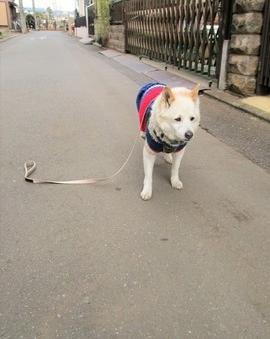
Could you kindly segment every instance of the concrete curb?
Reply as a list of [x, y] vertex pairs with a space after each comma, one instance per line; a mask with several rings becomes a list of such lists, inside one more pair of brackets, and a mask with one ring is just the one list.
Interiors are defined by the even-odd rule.
[[5, 38], [1, 39], [0, 38], [0, 43], [4, 42], [10, 39], [14, 38], [18, 36], [20, 36], [21, 33], [16, 34], [12, 35], [11, 35]]
[[268, 122], [270, 122], [270, 114], [264, 111], [241, 102], [240, 103], [241, 97], [237, 97], [225, 91], [224, 92], [219, 90], [213, 90], [211, 91], [205, 92], [205, 96], [206, 95], [221, 102], [250, 114], [256, 117], [264, 120]]
[[[217, 89], [214, 82], [212, 88], [211, 86], [211, 91], [206, 91], [205, 94], [206, 95], [221, 102], [238, 109], [264, 120], [270, 123], [270, 114], [264, 111], [241, 102], [242, 97], [238, 96], [227, 91], [222, 91]], [[200, 83], [202, 86], [207, 87], [207, 83], [209, 82], [205, 79], [195, 74], [190, 74], [186, 71], [179, 70], [175, 67], [170, 65], [166, 65], [168, 72], [172, 74], [191, 81]], [[155, 61], [151, 61], [146, 59], [142, 59], [142, 62], [147, 64], [154, 65], [158, 68], [164, 70], [165, 67], [162, 64]]]
[[[232, 94], [227, 91], [222, 91], [215, 88], [214, 82], [210, 91], [205, 92], [205, 96], [206, 95], [221, 102], [250, 114], [256, 117], [264, 120], [270, 123], [270, 114], [266, 112], [241, 102], [242, 97]], [[194, 74], [189, 74], [185, 71], [180, 71], [174, 67], [170, 65], [166, 65], [166, 67], [159, 62], [154, 61], [146, 59], [140, 59], [140, 63], [153, 66], [158, 70], [164, 71], [164, 69], [173, 77], [177, 77], [187, 80], [191, 82], [196, 82], [200, 83], [204, 87], [208, 87], [208, 80], [200, 77]], [[102, 48], [102, 50], [109, 50], [114, 51], [111, 49], [103, 48], [98, 44], [94, 43], [95, 46]], [[118, 55], [127, 55], [126, 53], [118, 52]], [[151, 76], [148, 72], [144, 74], [151, 78]], [[137, 59], [136, 55], [133, 57]], [[117, 61], [116, 57], [113, 59]]]

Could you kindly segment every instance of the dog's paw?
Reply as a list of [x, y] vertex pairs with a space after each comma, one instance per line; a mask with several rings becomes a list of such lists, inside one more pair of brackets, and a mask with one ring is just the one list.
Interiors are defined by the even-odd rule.
[[171, 164], [172, 164], [173, 161], [172, 154], [164, 153], [163, 156], [166, 163]]
[[150, 200], [152, 196], [152, 191], [150, 189], [146, 189], [144, 188], [141, 193], [141, 198], [145, 201]]
[[181, 181], [177, 178], [171, 178], [171, 183], [172, 187], [179, 190], [183, 188], [183, 185]]

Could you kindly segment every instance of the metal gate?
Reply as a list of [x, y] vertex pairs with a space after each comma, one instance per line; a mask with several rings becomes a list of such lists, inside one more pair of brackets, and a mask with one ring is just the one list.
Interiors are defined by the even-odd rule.
[[213, 77], [217, 77], [217, 67], [220, 55], [220, 27], [222, 2], [225, 0], [129, 0], [125, 2], [126, 40], [126, 46], [127, 52], [144, 56], [171, 64], [181, 68], [190, 70]]
[[95, 6], [93, 2], [88, 8], [88, 32], [90, 36], [94, 36], [95, 32], [94, 27], [94, 22], [96, 14]]
[[260, 55], [260, 67], [258, 77], [258, 87], [257, 92], [262, 93], [262, 94], [266, 92], [266, 93], [270, 91], [270, 0], [266, 0], [265, 4], [264, 15], [263, 26], [262, 39], [262, 43]]

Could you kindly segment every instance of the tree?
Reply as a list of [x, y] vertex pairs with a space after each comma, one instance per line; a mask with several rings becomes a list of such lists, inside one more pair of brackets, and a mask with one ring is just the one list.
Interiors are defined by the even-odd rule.
[[48, 17], [46, 13], [47, 12], [36, 12], [36, 21], [37, 21], [36, 23], [37, 29], [44, 28], [44, 22], [46, 27], [47, 27]]
[[33, 15], [29, 14], [27, 14], [25, 19], [26, 21], [26, 25], [29, 30], [29, 28], [31, 29], [35, 29], [35, 19]]
[[49, 6], [46, 10], [48, 17], [49, 21], [50, 20], [54, 19], [54, 16], [53, 11]]

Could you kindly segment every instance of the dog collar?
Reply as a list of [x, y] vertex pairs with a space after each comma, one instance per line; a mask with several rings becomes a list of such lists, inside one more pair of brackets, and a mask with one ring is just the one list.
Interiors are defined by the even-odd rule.
[[172, 147], [178, 147], [178, 146], [183, 144], [186, 142], [177, 142], [176, 140], [172, 141], [166, 136], [164, 132], [161, 132], [160, 135], [160, 137], [154, 128], [153, 132], [156, 138], [161, 142]]
[[153, 131], [155, 135], [156, 136], [152, 136], [148, 128], [147, 129], [146, 134], [146, 138], [148, 145], [152, 151], [156, 152], [157, 153], [163, 152], [166, 153], [173, 153], [181, 151], [186, 145], [187, 143], [185, 142], [177, 144], [173, 144], [173, 145], [166, 142], [158, 137], [155, 131]]

